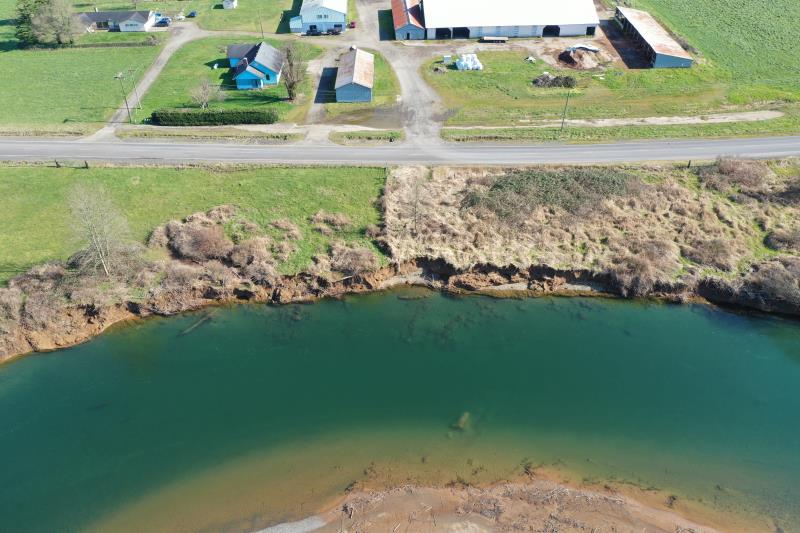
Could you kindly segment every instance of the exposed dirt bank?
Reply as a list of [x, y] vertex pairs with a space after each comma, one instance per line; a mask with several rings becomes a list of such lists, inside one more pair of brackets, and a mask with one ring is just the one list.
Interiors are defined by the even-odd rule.
[[620, 532], [697, 533], [774, 531], [773, 524], [747, 522], [739, 517], [717, 513], [667, 494], [648, 492], [640, 489], [606, 484], [595, 487], [572, 486], [556, 479], [553, 474], [541, 476], [537, 474], [526, 479], [484, 487], [453, 485], [445, 487], [423, 487], [409, 486], [383, 490], [357, 490], [347, 495], [331, 509], [316, 516], [327, 523], [316, 531], [321, 533], [360, 532], [421, 532], [438, 531], [451, 533], [616, 531]]

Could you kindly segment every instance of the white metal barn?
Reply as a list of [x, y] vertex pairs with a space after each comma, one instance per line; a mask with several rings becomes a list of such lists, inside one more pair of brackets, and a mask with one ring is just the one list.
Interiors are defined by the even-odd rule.
[[425, 23], [428, 39], [501, 37], [594, 36], [599, 20], [593, 0], [493, 0], [489, 3], [485, 0], [424, 0], [423, 5]]

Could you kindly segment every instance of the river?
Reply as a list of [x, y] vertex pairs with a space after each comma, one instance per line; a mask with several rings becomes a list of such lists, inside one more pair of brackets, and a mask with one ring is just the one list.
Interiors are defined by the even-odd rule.
[[455, 298], [414, 289], [283, 307], [244, 305], [166, 319], [157, 318], [119, 327], [86, 344], [52, 353], [25, 357], [0, 368], [0, 531], [151, 531], [160, 530], [247, 531], [311, 514], [355, 481], [441, 483], [457, 479], [484, 483], [511, 477], [526, 463], [560, 469], [587, 482], [610, 480], [655, 489], [723, 511], [743, 513], [776, 523], [785, 531], [800, 531], [800, 323], [779, 318], [738, 314], [699, 305], [685, 306], [585, 298], [493, 299], [482, 297]]

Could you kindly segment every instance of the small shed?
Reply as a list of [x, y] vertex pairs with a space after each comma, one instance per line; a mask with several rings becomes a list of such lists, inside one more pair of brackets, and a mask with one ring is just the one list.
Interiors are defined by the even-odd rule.
[[395, 32], [395, 38], [398, 40], [420, 40], [425, 39], [426, 35], [422, 8], [419, 0], [392, 0], [392, 13]]
[[687, 68], [692, 66], [694, 60], [673, 37], [658, 22], [650, 13], [640, 10], [618, 6], [615, 17], [617, 22], [625, 33], [635, 40], [646, 53], [648, 62], [651, 68]]
[[223, 8], [226, 9], [234, 9], [238, 7], [238, 0], [223, 0]]
[[372, 101], [374, 82], [374, 55], [360, 49], [353, 49], [341, 56], [335, 84], [336, 102], [368, 102]]

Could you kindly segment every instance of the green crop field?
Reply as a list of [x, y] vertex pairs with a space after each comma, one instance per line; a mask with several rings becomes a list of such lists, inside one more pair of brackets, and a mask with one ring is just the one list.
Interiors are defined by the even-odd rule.
[[312, 168], [251, 168], [246, 170], [150, 168], [101, 168], [83, 169], [40, 167], [1, 167], [0, 172], [0, 223], [4, 236], [0, 241], [0, 283], [35, 264], [66, 258], [76, 251], [77, 245], [70, 230], [71, 220], [67, 200], [70, 189], [75, 183], [102, 184], [126, 216], [135, 238], [144, 241], [156, 225], [222, 204], [234, 204], [241, 208], [244, 214], [267, 229], [270, 222], [280, 218], [289, 218], [300, 227], [303, 235], [298, 250], [285, 266], [287, 272], [297, 271], [308, 265], [313, 255], [325, 250], [331, 239], [312, 229], [309, 217], [321, 209], [346, 214], [353, 223], [351, 228], [339, 237], [369, 245], [363, 234], [364, 227], [380, 221], [376, 203], [386, 176], [383, 168], [316, 167]]
[[[282, 121], [302, 120], [313, 98], [311, 80], [307, 80], [301, 88], [301, 95], [297, 103], [288, 102], [285, 87], [281, 84], [260, 90], [237, 90], [231, 77], [226, 54], [227, 44], [256, 42], [257, 38], [250, 36], [239, 37], [207, 38], [187, 43], [173, 55], [157, 80], [143, 98], [143, 111], [137, 111], [135, 119], [141, 121], [148, 119], [153, 111], [164, 108], [193, 107], [190, 94], [206, 76], [214, 83], [222, 85], [225, 97], [224, 101], [211, 103], [211, 107], [216, 109], [251, 108], [262, 106], [272, 106], [278, 110]], [[309, 59], [322, 53], [320, 48], [300, 43]], [[268, 43], [280, 49], [282, 42], [268, 39]], [[216, 64], [218, 69], [212, 68]]]
[[373, 110], [377, 108], [395, 105], [400, 92], [399, 82], [395, 73], [388, 61], [380, 54], [374, 50], [364, 49], [375, 56], [374, 84], [372, 101], [368, 103], [330, 103], [325, 105], [326, 116], [330, 118], [337, 117], [341, 119], [346, 119], [347, 115], [354, 116], [362, 115], [366, 111]]
[[[159, 46], [76, 48], [49, 50], [22, 50], [17, 48], [13, 22], [15, 4], [14, 0], [0, 0], [0, 103], [0, 132], [21, 133], [40, 131], [56, 133], [83, 133], [100, 127], [101, 123], [107, 120], [122, 101], [122, 93], [119, 82], [113, 77], [121, 71], [132, 70], [131, 77], [141, 75], [151, 63], [160, 50]], [[103, 40], [92, 36], [80, 39], [79, 44], [92, 44]], [[113, 35], [131, 42], [131, 37], [118, 33]]]

